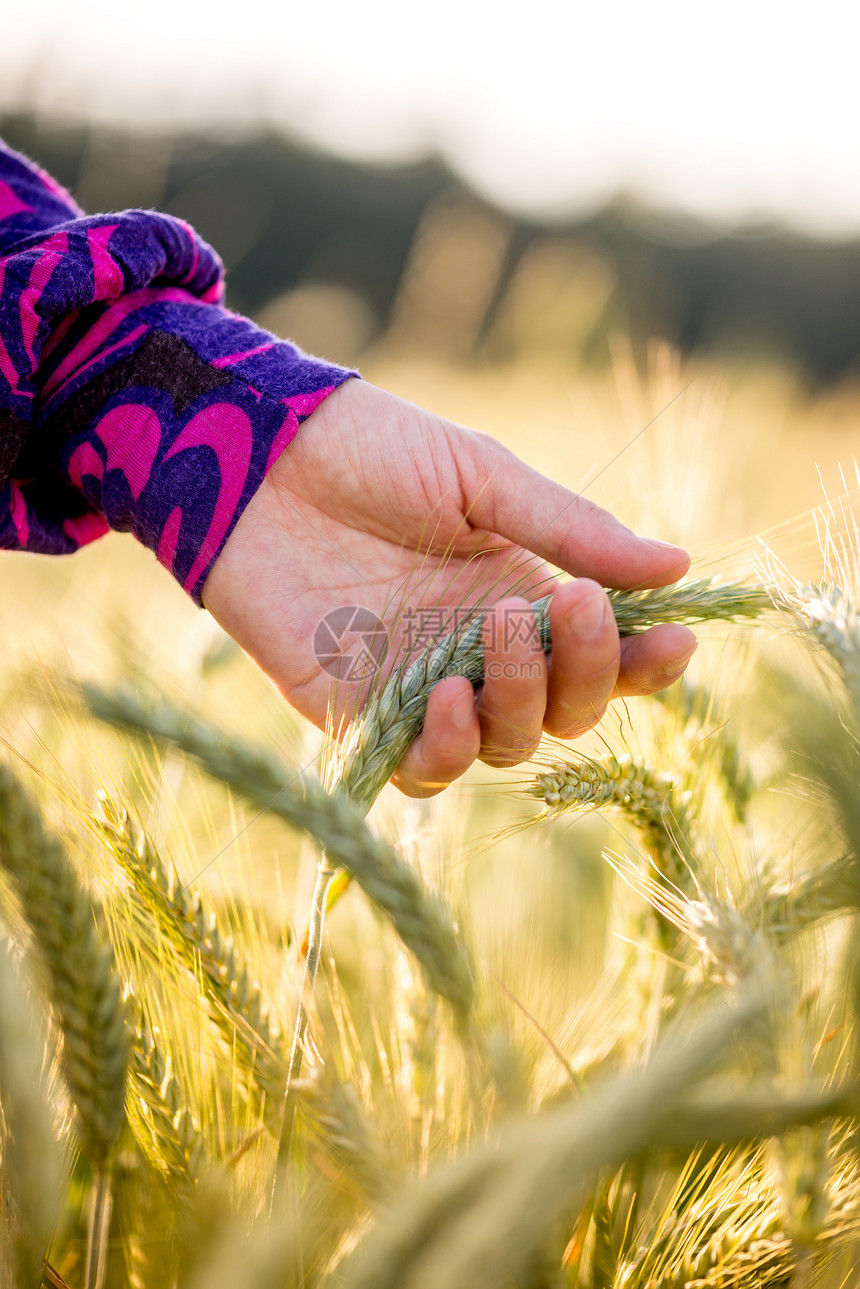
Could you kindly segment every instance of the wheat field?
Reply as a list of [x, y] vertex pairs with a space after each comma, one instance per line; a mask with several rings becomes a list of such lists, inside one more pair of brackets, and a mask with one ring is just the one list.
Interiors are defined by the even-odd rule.
[[860, 1261], [860, 1179], [856, 1030], [860, 888], [860, 517], [853, 464], [860, 397], [852, 388], [813, 396], [776, 367], [685, 366], [665, 345], [637, 358], [619, 341], [611, 368], [570, 371], [526, 360], [506, 368], [429, 365], [382, 347], [363, 365], [368, 377], [462, 422], [492, 430], [535, 465], [585, 492], [641, 532], [684, 543], [695, 555], [689, 590], [615, 602], [628, 630], [660, 613], [706, 619], [691, 673], [663, 696], [616, 704], [595, 732], [571, 746], [547, 740], [533, 762], [503, 772], [480, 766], [440, 797], [418, 803], [383, 787], [433, 678], [455, 664], [478, 680], [459, 638], [388, 683], [338, 750], [273, 698], [268, 681], [131, 541], [115, 535], [65, 562], [4, 554], [0, 716], [0, 1285], [366, 1289], [633, 1289], [857, 1284]]

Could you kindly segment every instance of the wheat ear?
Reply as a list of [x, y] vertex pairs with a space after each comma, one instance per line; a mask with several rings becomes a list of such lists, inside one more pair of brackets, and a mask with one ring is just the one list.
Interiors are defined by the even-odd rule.
[[215, 914], [207, 908], [201, 892], [181, 884], [174, 873], [169, 873], [150, 838], [143, 832], [135, 839], [129, 818], [104, 792], [100, 794], [101, 813], [94, 825], [139, 896], [141, 905], [152, 917], [163, 940], [172, 946], [178, 959], [201, 985], [214, 1019], [230, 1048], [236, 1047], [249, 1074], [250, 1081], [263, 1095], [265, 1104], [280, 1105], [286, 1075], [286, 1063], [281, 1053], [280, 1032], [271, 1022], [269, 1008], [246, 963], [238, 961], [232, 939], [221, 934]]
[[205, 1159], [203, 1142], [178, 1083], [145, 1018], [142, 1014], [135, 1032], [131, 1051], [129, 1120], [142, 1151], [154, 1168], [165, 1178], [170, 1178], [179, 1197], [184, 1200], [188, 1198]]
[[371, 900], [389, 917], [398, 934], [422, 964], [432, 988], [448, 1000], [459, 1015], [467, 1016], [473, 1001], [474, 979], [470, 956], [458, 936], [443, 903], [426, 890], [415, 873], [388, 844], [372, 834], [355, 806], [342, 790], [328, 795], [315, 778], [287, 767], [261, 749], [229, 739], [213, 727], [164, 703], [156, 710], [146, 709], [130, 693], [110, 693], [88, 685], [85, 692], [91, 711], [101, 719], [170, 742], [196, 758], [208, 772], [249, 798], [255, 805], [274, 814], [311, 835], [338, 864], [350, 870]]
[[340, 1081], [329, 1067], [317, 1063], [294, 1088], [312, 1130], [334, 1162], [345, 1171], [372, 1205], [385, 1199], [402, 1177], [392, 1153], [381, 1139], [354, 1086]]
[[47, 970], [51, 999], [63, 1035], [61, 1066], [76, 1112], [77, 1135], [82, 1152], [93, 1166], [85, 1282], [88, 1289], [100, 1289], [104, 1277], [110, 1207], [109, 1158], [124, 1121], [129, 1039], [120, 983], [111, 946], [102, 943], [97, 932], [93, 907], [60, 843], [45, 830], [39, 810], [8, 768], [0, 767], [0, 863], [9, 873]]
[[[731, 1012], [687, 1037], [664, 1044], [647, 1068], [604, 1085], [583, 1102], [563, 1105], [505, 1127], [495, 1140], [475, 1147], [454, 1164], [431, 1171], [421, 1191], [408, 1192], [385, 1222], [369, 1235], [365, 1247], [345, 1262], [339, 1279], [346, 1289], [422, 1289], [439, 1285], [494, 1289], [500, 1286], [534, 1286], [534, 1260], [562, 1219], [577, 1209], [601, 1172], [654, 1147], [689, 1152], [709, 1141], [735, 1143], [783, 1132], [789, 1125], [812, 1122], [853, 1111], [858, 1100], [855, 1087], [805, 1087], [779, 1100], [769, 1086], [760, 1094], [708, 1101], [690, 1092], [700, 1080], [711, 1078], [731, 1039]], [[760, 1003], [733, 1015], [747, 1025], [761, 1018]]]
[[852, 703], [856, 726], [860, 731], [860, 613], [854, 596], [848, 591], [836, 585], [824, 583], [816, 587], [799, 584], [790, 590], [777, 593], [775, 603], [818, 643], [837, 662]]
[[[396, 768], [422, 725], [431, 688], [444, 676], [464, 676], [476, 686], [483, 678], [482, 617], [479, 613], [462, 629], [450, 633], [416, 660], [398, 667], [348, 730], [338, 760], [337, 779], [355, 804], [367, 811]], [[715, 578], [701, 578], [658, 589], [608, 592], [620, 635], [634, 635], [662, 622], [699, 623], [710, 620], [756, 619], [774, 606], [766, 588], [745, 583], [721, 583]], [[551, 651], [549, 615], [550, 595], [534, 602], [532, 606], [544, 651]]]
[[648, 849], [661, 872], [673, 880], [679, 878], [679, 859], [688, 871], [695, 861], [691, 841], [692, 825], [687, 811], [685, 793], [679, 792], [675, 776], [666, 772], [657, 772], [627, 756], [608, 754], [601, 757], [556, 762], [550, 770], [537, 776], [526, 792], [544, 802], [549, 815], [556, 816], [568, 810], [590, 807], [612, 807], [622, 812], [638, 827]]
[[754, 907], [763, 925], [767, 926], [776, 934], [784, 935], [803, 930], [822, 920], [844, 913], [857, 906], [858, 894], [854, 862], [851, 857], [843, 856], [819, 869], [813, 869], [797, 877], [789, 876], [781, 879], [765, 872], [761, 886], [755, 893]]
[[96, 927], [92, 902], [83, 890], [61, 844], [45, 828], [38, 808], [9, 769], [0, 765], [0, 863], [10, 875], [47, 970], [51, 997], [63, 1036], [61, 1065], [77, 1114], [77, 1130], [82, 1152], [97, 1170], [104, 1168], [124, 1120], [124, 1103], [129, 1041], [120, 983], [111, 948], [101, 942]]
[[752, 772], [746, 762], [730, 721], [722, 717], [713, 694], [708, 687], [685, 676], [683, 684], [658, 691], [651, 697], [667, 712], [679, 717], [683, 723], [682, 733], [687, 749], [691, 752], [700, 748], [708, 753], [707, 764], [715, 769], [722, 783], [725, 800], [738, 823], [744, 823], [755, 788]]
[[32, 1005], [26, 996], [8, 952], [0, 951], [0, 1103], [5, 1129], [2, 1153], [3, 1169], [10, 1188], [14, 1207], [14, 1249], [18, 1285], [39, 1284], [39, 1271], [56, 1221], [59, 1196], [60, 1159], [41, 1077], [41, 1038]]

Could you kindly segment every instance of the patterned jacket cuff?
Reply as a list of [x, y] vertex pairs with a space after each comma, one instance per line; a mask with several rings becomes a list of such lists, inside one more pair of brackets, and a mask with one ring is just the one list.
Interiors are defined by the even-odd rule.
[[[354, 372], [311, 358], [237, 315], [174, 287], [139, 291], [77, 319], [54, 348], [44, 370], [39, 440], [56, 445], [62, 474], [111, 528], [135, 533], [198, 603], [209, 571], [268, 470], [320, 402]], [[96, 534], [87, 515], [81, 542]]]

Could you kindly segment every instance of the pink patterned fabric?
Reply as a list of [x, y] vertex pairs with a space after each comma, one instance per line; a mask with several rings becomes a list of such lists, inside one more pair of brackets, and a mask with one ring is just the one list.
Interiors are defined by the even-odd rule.
[[101, 535], [108, 526], [136, 533], [198, 602], [207, 574], [264, 475], [321, 400], [354, 372], [312, 358], [223, 307], [223, 269], [216, 255], [183, 221], [145, 210], [85, 218], [70, 197], [36, 166], [0, 144], [0, 547], [66, 554]]

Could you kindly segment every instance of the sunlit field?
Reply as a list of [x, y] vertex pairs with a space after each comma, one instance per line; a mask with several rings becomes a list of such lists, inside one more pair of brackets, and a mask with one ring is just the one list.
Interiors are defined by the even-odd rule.
[[[386, 787], [361, 824], [368, 801], [328, 797], [337, 754], [275, 695], [268, 681], [132, 539], [113, 535], [68, 560], [0, 555], [4, 610], [0, 624], [0, 904], [7, 951], [0, 956], [1, 1284], [362, 1289], [642, 1289], [660, 1286], [853, 1286], [860, 1263], [856, 1016], [860, 841], [860, 581], [855, 500], [860, 388], [812, 392], [778, 364], [685, 361], [659, 341], [641, 353], [617, 336], [606, 366], [520, 351], [508, 361], [432, 361], [390, 335], [363, 356], [365, 378], [501, 439], [533, 465], [610, 509], [638, 532], [685, 544], [715, 608], [685, 680], [662, 697], [615, 704], [597, 729], [574, 746], [547, 741], [532, 763], [501, 772], [479, 765], [439, 798], [415, 803]], [[348, 885], [335, 875], [314, 988], [302, 984], [322, 845]], [[745, 584], [755, 608], [740, 622], [720, 610], [720, 585]], [[308, 1013], [299, 1069], [291, 1050], [303, 995]]]

